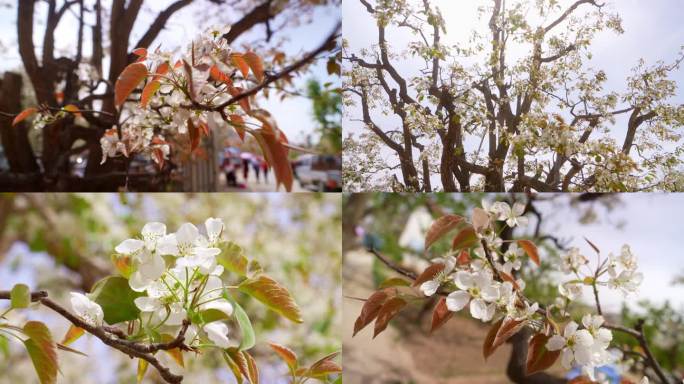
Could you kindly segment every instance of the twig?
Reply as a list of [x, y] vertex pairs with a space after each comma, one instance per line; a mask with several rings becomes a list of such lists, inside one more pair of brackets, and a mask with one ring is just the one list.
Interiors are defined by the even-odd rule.
[[[48, 298], [48, 293], [44, 291], [31, 292], [31, 300], [39, 303], [51, 309], [69, 321], [74, 325], [85, 330], [99, 339], [105, 344], [110, 346], [132, 357], [136, 357], [145, 360], [157, 369], [162, 378], [168, 383], [177, 384], [182, 382], [183, 377], [172, 373], [168, 368], [163, 366], [154, 356], [153, 353], [159, 350], [167, 350], [176, 348], [180, 348], [184, 350], [189, 350], [189, 348], [183, 344], [185, 332], [190, 323], [186, 320], [183, 324], [181, 330], [176, 338], [170, 342], [166, 343], [146, 344], [134, 342], [125, 339], [115, 338], [109, 335], [113, 334], [119, 338], [123, 333], [119, 331], [111, 332], [112, 327], [102, 326], [94, 326], [82, 320], [57, 303]], [[0, 291], [0, 299], [10, 300], [10, 291]]]
[[417, 277], [415, 273], [407, 270], [397, 265], [375, 250], [376, 249], [369, 248], [368, 251], [375, 255], [375, 256], [391, 269], [402, 275], [411, 279], [415, 280]]

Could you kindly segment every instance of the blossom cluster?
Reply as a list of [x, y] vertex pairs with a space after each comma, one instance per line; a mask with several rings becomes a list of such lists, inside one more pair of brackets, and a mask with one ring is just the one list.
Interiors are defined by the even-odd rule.
[[[538, 332], [552, 331], [546, 345], [547, 351], [560, 351], [562, 365], [568, 370], [577, 365], [587, 377], [595, 379], [595, 368], [615, 361], [616, 357], [609, 348], [613, 333], [603, 325], [605, 321], [601, 315], [585, 314], [579, 324], [572, 320], [565, 310], [569, 304], [581, 298], [584, 285], [604, 286], [627, 293], [635, 292], [643, 277], [637, 270], [637, 259], [626, 244], [617, 255], [611, 254], [595, 268], [589, 267], [589, 259], [576, 248], [572, 248], [560, 259], [560, 271], [573, 279], [559, 285], [560, 296], [554, 304], [543, 310], [538, 303], [529, 301], [522, 293], [525, 288], [525, 281], [516, 277], [523, 264], [527, 251], [517, 242], [504, 241], [499, 236], [500, 228], [493, 223], [502, 220], [509, 227], [524, 226], [529, 223], [525, 215], [525, 205], [518, 202], [511, 206], [504, 202], [489, 203], [483, 200], [482, 207], [473, 209], [471, 224], [476, 236], [472, 252], [456, 249], [439, 258], [433, 260], [437, 273], [418, 287], [425, 296], [431, 296], [439, 292], [446, 295], [445, 303], [448, 311], [457, 312], [468, 306], [472, 317], [487, 323], [496, 318], [502, 318], [506, 321], [525, 322]], [[554, 321], [547, 327], [540, 325], [546, 323], [549, 312], [555, 308], [561, 309], [561, 321], [567, 321], [561, 331]]]
[[[231, 59], [232, 50], [223, 36], [229, 29], [220, 27], [212, 27], [200, 35], [189, 44], [185, 53], [176, 58], [172, 53], [159, 51], [146, 53], [139, 59], [149, 67], [150, 77], [147, 84], [155, 83], [147, 100], [128, 109], [119, 131], [112, 130], [100, 140], [103, 152], [103, 162], [120, 154], [127, 156], [135, 152], [152, 154], [153, 161], [160, 163], [170, 155], [166, 137], [178, 134], [187, 134], [190, 123], [195, 127], [204, 127], [213, 130], [227, 125], [219, 111], [209, 111], [204, 108], [196, 108], [197, 104], [210, 107], [221, 105], [243, 89], [235, 78], [226, 74], [236, 73], [238, 68]], [[235, 106], [227, 106], [225, 112], [234, 113]], [[210, 76], [216, 83], [209, 81]], [[248, 79], [244, 75], [243, 82]]]
[[[229, 328], [223, 321], [233, 315], [233, 306], [224, 294], [225, 288], [221, 278], [225, 268], [217, 263], [217, 257], [221, 252], [220, 246], [224, 225], [221, 219], [209, 218], [204, 223], [204, 234], [192, 223], [183, 223], [175, 233], [167, 233], [166, 225], [158, 222], [147, 223], [143, 228], [139, 238], [126, 239], [115, 247], [117, 260], [122, 258], [130, 264], [130, 274], [127, 281], [132, 290], [144, 294], [134, 300], [135, 305], [141, 312], [140, 319], [143, 324], [142, 332], [149, 330], [174, 334], [178, 332], [185, 321], [190, 322], [185, 335], [186, 345], [197, 346], [202, 339], [202, 330], [210, 342], [221, 348], [227, 348], [231, 345], [228, 336]], [[102, 326], [103, 318], [102, 307], [84, 295], [73, 292], [71, 300], [73, 311], [84, 321], [94, 326]], [[209, 310], [215, 310], [223, 314], [218, 320], [205, 322], [202, 317], [197, 315]]]

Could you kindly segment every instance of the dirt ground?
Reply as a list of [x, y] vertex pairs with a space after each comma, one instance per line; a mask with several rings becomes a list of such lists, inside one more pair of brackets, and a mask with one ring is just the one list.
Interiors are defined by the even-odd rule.
[[[482, 356], [482, 344], [487, 332], [487, 326], [462, 316], [454, 316], [446, 325], [429, 336], [431, 310], [419, 319], [420, 308], [411, 308], [398, 318], [391, 321], [387, 330], [373, 340], [373, 323], [352, 338], [353, 324], [361, 309], [363, 302], [345, 297], [343, 307], [344, 326], [343, 335], [343, 359], [345, 384], [421, 384], [425, 383], [446, 384], [491, 384], [510, 383], [505, 374], [510, 348], [507, 344], [503, 346], [485, 362]], [[369, 296], [373, 288], [371, 275], [373, 256], [363, 250], [346, 253], [343, 271], [345, 296], [364, 298]], [[415, 326], [415, 321], [421, 321], [420, 327]]]

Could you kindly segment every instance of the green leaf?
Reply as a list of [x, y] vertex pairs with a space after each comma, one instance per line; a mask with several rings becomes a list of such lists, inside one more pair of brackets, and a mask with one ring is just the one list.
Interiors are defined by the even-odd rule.
[[94, 285], [91, 296], [91, 299], [97, 303], [102, 307], [104, 314], [104, 320], [111, 325], [138, 318], [140, 312], [134, 303], [135, 298], [145, 295], [142, 293], [133, 291], [128, 284], [128, 280], [120, 276], [110, 276], [99, 281]]
[[249, 260], [244, 254], [243, 249], [238, 245], [232, 242], [226, 242], [220, 246], [222, 251], [217, 258], [217, 261], [227, 270], [243, 277], [247, 275]]
[[299, 323], [303, 322], [300, 310], [294, 301], [288, 290], [270, 277], [262, 274], [256, 277], [245, 280], [238, 287], [241, 292], [248, 294], [263, 303], [270, 309], [280, 314], [290, 320]]
[[1, 334], [0, 335], [0, 351], [6, 360], [9, 356], [9, 343], [7, 337]]
[[48, 328], [44, 323], [36, 321], [29, 321], [23, 326], [23, 331], [29, 338], [24, 343], [38, 375], [41, 384], [52, 384], [56, 383], [56, 379], [58, 368], [56, 344], [53, 340]]
[[232, 304], [234, 307], [234, 315], [240, 327], [241, 337], [241, 342], [238, 348], [241, 350], [249, 350], [254, 346], [256, 341], [255, 337], [255, 333], [250, 320], [247, 314], [241, 306], [237, 302], [233, 301]]
[[26, 308], [30, 305], [31, 299], [30, 290], [28, 286], [24, 284], [16, 284], [12, 289], [10, 293], [11, 303], [11, 308]]
[[199, 313], [201, 317], [201, 321], [206, 324], [207, 323], [229, 319], [229, 316], [224, 312], [218, 309], [210, 308], [211, 309], [204, 310]]

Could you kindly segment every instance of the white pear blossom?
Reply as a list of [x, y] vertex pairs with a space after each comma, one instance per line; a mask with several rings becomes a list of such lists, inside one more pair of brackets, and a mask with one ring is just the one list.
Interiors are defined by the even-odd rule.
[[230, 347], [230, 341], [228, 337], [229, 329], [227, 325], [221, 322], [213, 322], [204, 325], [203, 329], [207, 334], [209, 338], [213, 343], [222, 348], [226, 348]]
[[572, 247], [567, 254], [562, 257], [561, 262], [561, 270], [566, 273], [577, 272], [581, 266], [586, 264], [589, 262], [587, 258], [581, 254], [578, 248]]
[[512, 243], [508, 249], [504, 254], [504, 259], [505, 263], [504, 263], [503, 267], [505, 271], [510, 274], [510, 270], [519, 270], [522, 266], [522, 261], [521, 259], [524, 253], [525, 252], [514, 243]]
[[562, 350], [561, 355], [561, 362], [564, 368], [571, 369], [574, 363], [583, 366], [589, 366], [592, 362], [592, 347], [594, 340], [590, 332], [586, 329], [578, 330], [578, 324], [571, 320], [565, 327], [562, 335], [553, 335], [548, 341], [546, 346], [548, 350], [553, 351]]
[[422, 293], [426, 296], [430, 296], [434, 295], [441, 285], [449, 280], [449, 277], [456, 265], [456, 259], [450, 255], [443, 258], [440, 258], [433, 260], [433, 263], [437, 263], [444, 264], [444, 269], [437, 274], [434, 278], [421, 284], [420, 289]]
[[571, 302], [572, 301], [576, 300], [582, 296], [583, 290], [583, 285], [579, 283], [575, 283], [569, 282], [571, 283], [558, 284], [558, 290], [561, 296], [568, 298]]
[[100, 326], [103, 324], [104, 314], [101, 306], [84, 295], [76, 292], [70, 292], [70, 300], [71, 306], [76, 315], [89, 325], [96, 326]]
[[453, 292], [448, 295], [446, 300], [447, 308], [451, 311], [456, 312], [461, 310], [470, 302], [470, 312], [472, 316], [485, 322], [491, 320], [495, 312], [496, 306], [495, 302], [499, 296], [499, 291], [493, 280], [490, 270], [483, 270], [478, 272], [472, 273], [465, 271], [458, 271], [455, 276], [454, 281], [459, 290]]
[[501, 203], [497, 209], [501, 210], [500, 211], [500, 220], [504, 220], [509, 227], [513, 227], [518, 226], [523, 227], [528, 224], [528, 218], [523, 216], [525, 208], [525, 204], [518, 202], [514, 203], [512, 208], [507, 204], [503, 202], [499, 202]]

